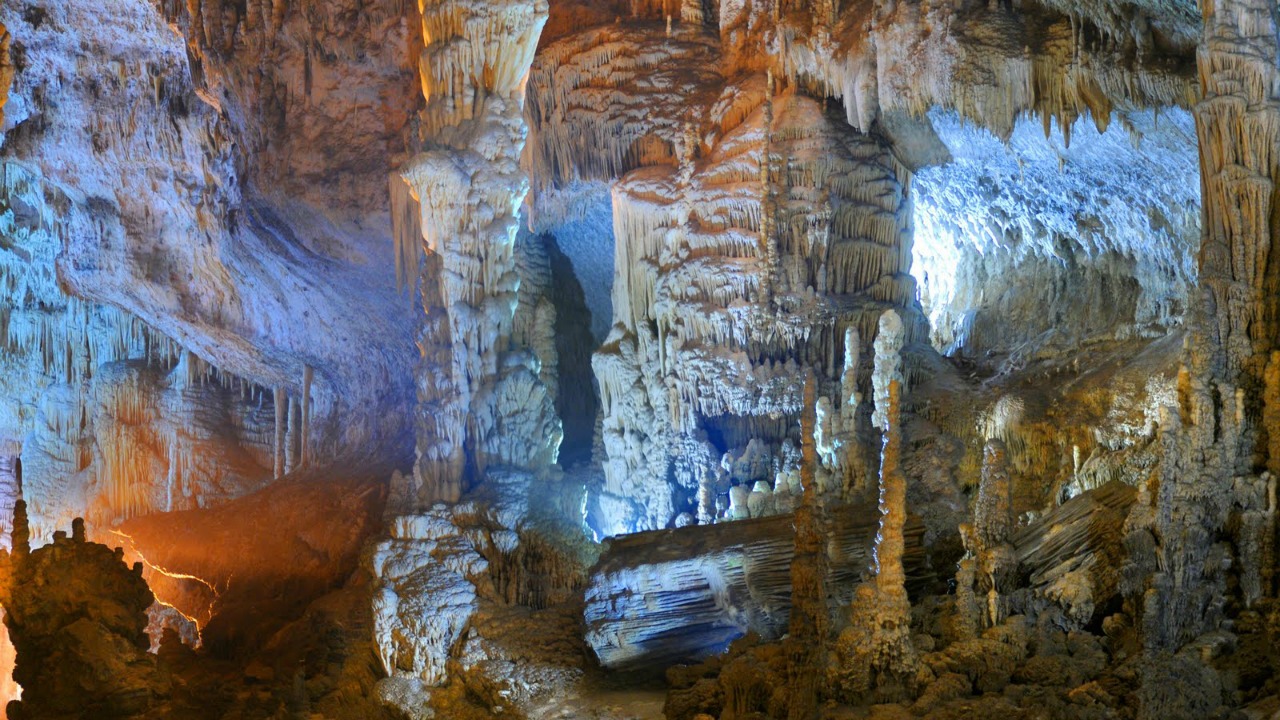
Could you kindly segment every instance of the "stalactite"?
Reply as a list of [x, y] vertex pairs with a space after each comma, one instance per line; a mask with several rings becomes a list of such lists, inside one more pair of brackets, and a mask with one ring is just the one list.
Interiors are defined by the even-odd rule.
[[300, 451], [300, 465], [305, 467], [310, 463], [311, 403], [311, 394], [314, 377], [314, 370], [311, 365], [304, 365], [302, 388], [301, 412]]
[[407, 290], [411, 297], [415, 291], [421, 271], [423, 238], [421, 222], [421, 210], [418, 200], [413, 194], [411, 188], [401, 175], [394, 173], [388, 178], [393, 232], [397, 288]]
[[274, 429], [273, 453], [274, 463], [273, 477], [279, 479], [286, 473], [286, 462], [285, 451], [288, 396], [284, 388], [280, 386], [273, 387]]
[[301, 441], [300, 429], [301, 425], [300, 409], [295, 395], [289, 395], [286, 409], [285, 438], [284, 448], [285, 452], [284, 470], [286, 474], [291, 473], [298, 469], [300, 463]]

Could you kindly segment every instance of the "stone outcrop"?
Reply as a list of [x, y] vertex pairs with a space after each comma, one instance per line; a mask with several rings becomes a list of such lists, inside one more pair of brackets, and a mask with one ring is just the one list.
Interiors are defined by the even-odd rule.
[[379, 542], [364, 561], [374, 580], [373, 639], [386, 678], [379, 682], [377, 694], [384, 703], [415, 718], [442, 708], [457, 708], [462, 689], [483, 685], [498, 698], [519, 696], [524, 703], [564, 690], [581, 679], [581, 654], [554, 644], [526, 668], [517, 661], [528, 639], [502, 629], [503, 620], [539, 628], [544, 621], [562, 629], [564, 608], [582, 590], [589, 553], [580, 528], [564, 522], [570, 508], [581, 507], [581, 489], [570, 480], [555, 482], [522, 471], [491, 471], [485, 487], [454, 506], [439, 504], [424, 512], [390, 517], [391, 538]]
[[[160, 602], [172, 610], [167, 618], [155, 618], [161, 608], [153, 608], [152, 647], [158, 646], [165, 626], [171, 626], [202, 642], [204, 651], [219, 658], [247, 659], [270, 641], [273, 630], [300, 617], [312, 602], [344, 586], [359, 567], [365, 543], [379, 532], [387, 493], [381, 477], [355, 475], [323, 481], [288, 479], [214, 507], [133, 518], [106, 533], [110, 539], [124, 548], [127, 560], [143, 562], [144, 577]], [[218, 553], [207, 552], [210, 547], [220, 548]]]
[[[156, 658], [146, 652], [149, 642], [144, 631], [147, 623], [146, 610], [154, 600], [142, 576], [142, 565], [125, 566], [120, 549], [85, 541], [84, 520], [76, 519], [71, 537], [60, 531], [52, 543], [28, 553], [25, 538], [15, 537], [13, 553], [4, 555], [4, 621], [17, 651], [13, 679], [23, 687], [21, 700], [8, 703], [7, 716], [14, 719], [31, 718], [149, 717], [169, 693], [169, 680], [158, 670]], [[19, 499], [17, 514], [25, 513], [25, 503]]]

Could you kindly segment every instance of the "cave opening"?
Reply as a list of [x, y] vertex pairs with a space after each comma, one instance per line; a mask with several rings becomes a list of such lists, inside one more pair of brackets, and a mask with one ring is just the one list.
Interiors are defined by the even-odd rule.
[[560, 366], [560, 391], [557, 397], [557, 410], [564, 427], [564, 439], [560, 448], [561, 465], [567, 468], [583, 468], [592, 463], [601, 394], [590, 362], [592, 355], [605, 340], [613, 324], [614, 233], [611, 201], [606, 187], [586, 187], [570, 203], [574, 206], [553, 223], [542, 221], [537, 223], [550, 267], [550, 295], [556, 308], [555, 343]]

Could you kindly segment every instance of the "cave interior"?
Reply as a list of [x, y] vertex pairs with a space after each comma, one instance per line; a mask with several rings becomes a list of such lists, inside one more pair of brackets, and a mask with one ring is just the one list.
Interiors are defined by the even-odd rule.
[[1280, 578], [1276, 572], [1280, 413], [1280, 236], [1280, 6], [1258, 0], [4, 0], [0, 19], [0, 719], [385, 720], [885, 720], [969, 718], [1123, 720], [1280, 719]]

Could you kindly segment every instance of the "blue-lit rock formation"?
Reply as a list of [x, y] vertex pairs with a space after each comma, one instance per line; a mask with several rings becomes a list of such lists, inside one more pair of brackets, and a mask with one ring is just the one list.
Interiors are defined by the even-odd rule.
[[[751, 632], [765, 639], [777, 639], [785, 632], [791, 608], [791, 569], [794, 546], [791, 514], [714, 525], [636, 534], [611, 540], [599, 564], [592, 569], [584, 613], [587, 640], [602, 664], [609, 668], [662, 667], [678, 662], [708, 657], [724, 650], [733, 641]], [[827, 533], [828, 603], [833, 614], [849, 606], [854, 591], [869, 566], [878, 517], [873, 506], [851, 506], [833, 512]], [[916, 587], [927, 586], [934, 576], [920, 541], [923, 529], [917, 522], [907, 534], [906, 566]]]

